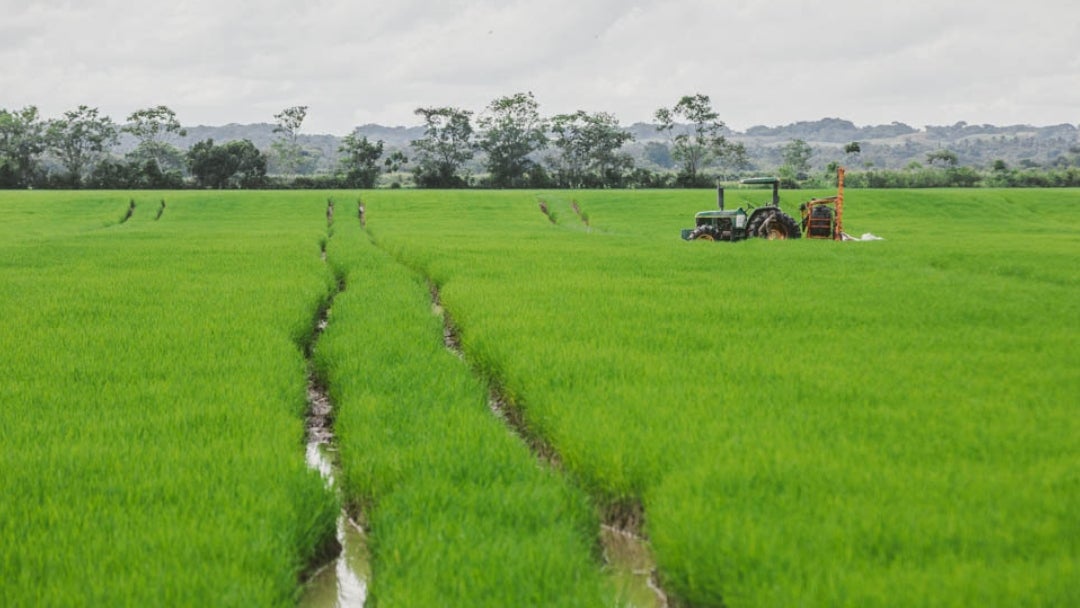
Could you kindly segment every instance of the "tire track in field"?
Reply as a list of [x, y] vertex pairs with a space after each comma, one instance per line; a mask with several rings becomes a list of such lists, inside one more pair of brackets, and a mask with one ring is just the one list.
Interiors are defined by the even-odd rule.
[[[116, 225], [123, 225], [133, 218], [135, 212], [138, 206], [134, 198], [131, 198], [123, 214], [118, 221]], [[153, 219], [155, 221], [160, 220], [165, 212], [166, 204], [165, 200], [161, 198], [160, 204]]]
[[569, 208], [580, 223], [586, 233], [591, 233], [593, 228], [589, 214], [584, 210], [576, 199], [567, 200], [554, 196], [547, 197], [537, 196], [536, 200], [539, 210], [551, 224], [563, 228], [570, 230], [578, 229], [564, 223], [556, 209], [556, 205], [561, 206], [564, 204]]
[[[659, 583], [659, 576], [647, 541], [642, 534], [643, 510], [640, 499], [627, 503], [608, 505], [602, 509], [598, 538], [604, 563], [620, 592], [620, 605], [635, 608], [667, 608], [673, 604]], [[523, 441], [543, 466], [549, 466], [563, 475], [562, 462], [555, 448], [540, 435], [530, 430], [523, 414], [523, 409], [509, 399], [503, 389], [501, 380], [486, 373], [469, 360], [461, 344], [459, 331], [448, 311], [443, 307], [438, 286], [426, 272], [405, 260], [398, 254], [382, 246], [371, 232], [366, 229], [366, 211], [362, 202], [358, 200], [358, 213], [361, 225], [373, 245], [386, 253], [393, 259], [427, 281], [432, 303], [432, 311], [443, 320], [443, 341], [446, 348], [470, 368], [473, 374], [482, 380], [489, 390], [488, 405], [494, 415], [503, 421], [509, 431]], [[573, 209], [588, 229], [592, 230], [587, 218], [578, 207]], [[539, 200], [541, 211], [554, 224], [559, 225], [544, 208], [546, 202]]]
[[106, 228], [113, 226], [122, 226], [127, 223], [127, 220], [131, 219], [135, 214], [135, 199], [127, 200], [127, 206], [125, 207], [123, 212], [117, 220], [113, 222], [111, 221], [106, 222], [105, 227]]
[[132, 218], [137, 205], [134, 199], [130, 199], [129, 204], [124, 214], [119, 221], [121, 225], [125, 223]]
[[[601, 528], [599, 535], [604, 561], [622, 594], [627, 605], [637, 608], [668, 608], [669, 598], [660, 585], [658, 574], [648, 543], [641, 532], [644, 515], [640, 501], [610, 505], [603, 510]], [[489, 391], [488, 404], [494, 415], [504, 422], [510, 432], [526, 444], [537, 459], [544, 465], [564, 474], [561, 460], [555, 448], [539, 434], [531, 430], [525, 419], [522, 409], [507, 396], [499, 379], [491, 376], [470, 363], [461, 345], [459, 331], [448, 312], [443, 306], [438, 287], [431, 279], [427, 278], [432, 300], [433, 313], [442, 318], [444, 343], [448, 350], [468, 365], [475, 375], [484, 379]]]
[[[362, 607], [366, 602], [370, 567], [364, 530], [343, 506], [338, 518], [334, 546], [329, 547], [316, 557], [320, 563], [304, 581], [304, 592], [299, 605], [304, 608], [329, 608]], [[305, 456], [308, 466], [319, 473], [331, 491], [339, 492], [335, 484], [335, 478], [338, 472], [337, 449], [333, 426], [334, 408], [326, 384], [318, 375], [313, 359], [318, 340], [328, 325], [334, 299], [346, 289], [345, 278], [337, 275], [335, 288], [330, 292], [318, 310], [310, 339], [303, 348], [307, 369], [307, 392], [308, 410], [306, 418], [307, 439]], [[320, 258], [326, 263], [328, 244], [333, 235], [333, 199], [328, 199], [327, 212], [327, 235], [320, 240]]]
[[[520, 408], [512, 406], [497, 378], [484, 378], [489, 389], [488, 405], [492, 412], [509, 427], [512, 432], [528, 445], [530, 449], [541, 461], [557, 470], [562, 470], [562, 465], [557, 453], [551, 445], [539, 435], [530, 431]], [[438, 287], [429, 279], [428, 284], [432, 299], [433, 312], [443, 320], [444, 344], [449, 351], [470, 366], [474, 374], [482, 377], [486, 376], [470, 364], [461, 346], [458, 331], [449, 314], [442, 305]]]

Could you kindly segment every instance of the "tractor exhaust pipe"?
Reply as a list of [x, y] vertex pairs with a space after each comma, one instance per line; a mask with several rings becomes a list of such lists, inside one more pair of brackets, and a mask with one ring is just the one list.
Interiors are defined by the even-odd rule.
[[725, 209], [724, 200], [724, 189], [718, 181], [717, 189], [718, 205], [721, 211]]

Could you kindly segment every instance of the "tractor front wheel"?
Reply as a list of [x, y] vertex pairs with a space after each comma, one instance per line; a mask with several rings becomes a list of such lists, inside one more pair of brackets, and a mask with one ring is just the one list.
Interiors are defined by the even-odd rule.
[[694, 229], [688, 236], [688, 240], [692, 240], [715, 241], [720, 240], [720, 235], [718, 230], [713, 225], [702, 225]]
[[748, 236], [753, 237], [759, 237], [771, 240], [783, 240], [800, 238], [801, 234], [799, 227], [795, 220], [782, 211], [759, 213], [752, 218], [748, 226]]

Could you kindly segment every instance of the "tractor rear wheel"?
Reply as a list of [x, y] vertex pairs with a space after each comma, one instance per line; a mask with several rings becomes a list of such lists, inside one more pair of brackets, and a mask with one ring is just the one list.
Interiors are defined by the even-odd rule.
[[692, 240], [715, 241], [720, 240], [720, 234], [716, 227], [707, 224], [696, 227], [688, 236], [688, 240]]
[[771, 240], [783, 240], [800, 238], [801, 234], [799, 227], [794, 219], [782, 211], [776, 210], [757, 214], [750, 221], [748, 228], [748, 236], [753, 237], [759, 237]]

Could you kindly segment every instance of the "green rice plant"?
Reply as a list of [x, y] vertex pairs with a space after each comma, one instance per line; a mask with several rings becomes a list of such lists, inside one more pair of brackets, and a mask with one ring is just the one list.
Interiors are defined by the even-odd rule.
[[[597, 230], [591, 233], [551, 224], [535, 214], [532, 193], [373, 193], [371, 230], [380, 245], [442, 286], [443, 303], [457, 323], [466, 356], [503, 385], [532, 428], [555, 448], [568, 474], [603, 504], [640, 501], [667, 590], [691, 605], [954, 605], [989, 604], [1070, 605], [1080, 600], [1076, 571], [1080, 534], [1071, 512], [1080, 499], [1075, 466], [1080, 447], [1075, 409], [1080, 272], [1073, 262], [1080, 247], [1080, 208], [1070, 203], [1077, 191], [849, 191], [845, 226], [852, 233], [875, 232], [888, 240], [872, 243], [790, 242], [685, 243], [677, 235], [713, 197], [708, 191], [578, 193]], [[793, 211], [799, 201], [785, 192], [784, 207]], [[559, 193], [541, 194], [552, 205]]]
[[121, 229], [114, 220], [125, 205], [119, 193], [8, 193], [0, 196], [0, 230], [0, 335], [5, 336], [0, 363], [6, 374], [0, 386], [0, 605], [290, 605], [296, 601], [299, 575], [318, 546], [332, 536], [337, 504], [303, 460], [304, 365], [296, 337], [311, 331], [311, 309], [326, 292], [329, 278], [314, 249], [320, 226], [317, 206], [254, 194], [171, 193], [170, 213], [160, 221], [138, 212]]
[[373, 574], [369, 593], [380, 606], [466, 605], [471, 606], [593, 606], [613, 604], [593, 554], [597, 524], [586, 496], [568, 485], [556, 472], [540, 467], [525, 446], [487, 409], [485, 385], [443, 345], [443, 320], [433, 312], [428, 283], [369, 242], [357, 220], [343, 221], [329, 247], [329, 261], [345, 279], [346, 289], [335, 298], [328, 326], [315, 351], [317, 366], [329, 386], [336, 410], [334, 425], [339, 447], [342, 490], [369, 524]]
[[[128, 196], [140, 207], [161, 193], [15, 193], [0, 195], [0, 370], [0, 568], [2, 604], [280, 604], [294, 601], [306, 560], [331, 532], [338, 505], [302, 460], [305, 361], [312, 325], [341, 278], [347, 280], [314, 356], [335, 400], [344, 492], [370, 519], [374, 555], [372, 593], [379, 605], [610, 605], [594, 556], [598, 512], [642, 509], [665, 589], [688, 605], [1072, 605], [1080, 602], [1076, 420], [1080, 213], [1076, 190], [850, 191], [845, 222], [848, 233], [874, 232], [888, 240], [873, 243], [789, 242], [687, 243], [678, 238], [696, 211], [713, 205], [709, 191], [573, 192], [590, 225], [551, 223], [534, 206], [570, 204], [569, 192], [365, 192], [363, 221], [341, 215], [328, 232], [323, 199], [347, 193], [169, 193], [168, 214], [136, 213], [120, 227]], [[484, 380], [496, 380], [528, 428], [558, 453], [561, 470], [544, 469], [487, 409]], [[457, 328], [466, 364], [443, 348], [441, 319], [430, 310], [429, 284], [435, 284]], [[784, 208], [824, 192], [784, 193]]]

